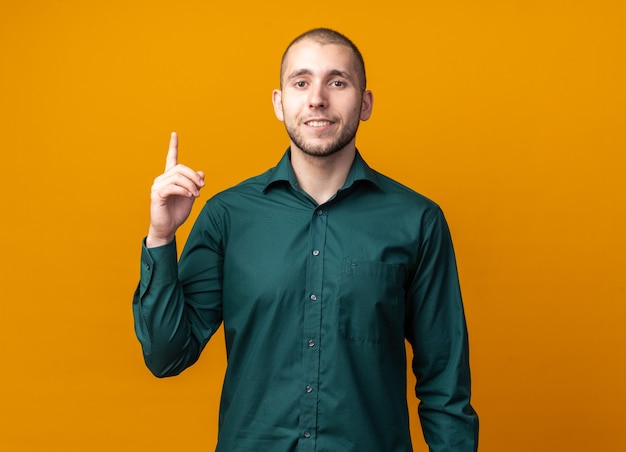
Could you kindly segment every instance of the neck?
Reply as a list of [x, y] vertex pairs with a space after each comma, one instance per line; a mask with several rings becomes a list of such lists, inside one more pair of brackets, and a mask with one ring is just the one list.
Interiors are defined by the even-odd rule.
[[345, 148], [338, 152], [329, 156], [319, 157], [312, 156], [304, 153], [292, 144], [291, 151], [291, 163], [299, 185], [302, 189], [314, 199], [318, 204], [322, 204], [330, 199], [344, 184], [355, 157], [356, 153], [354, 146]]

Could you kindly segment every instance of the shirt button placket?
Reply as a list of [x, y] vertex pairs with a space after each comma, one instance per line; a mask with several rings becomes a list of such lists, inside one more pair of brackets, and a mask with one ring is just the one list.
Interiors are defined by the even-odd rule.
[[328, 213], [325, 209], [317, 208], [312, 213], [308, 240], [310, 245], [307, 266], [305, 294], [307, 298], [304, 307], [303, 356], [302, 376], [304, 389], [300, 405], [301, 409], [300, 424], [302, 439], [299, 450], [304, 451], [314, 451], [316, 443], [318, 394], [320, 385], [319, 380], [320, 353], [319, 340], [321, 332], [322, 314], [322, 298], [324, 270], [322, 257], [324, 249], [319, 247], [325, 243]]

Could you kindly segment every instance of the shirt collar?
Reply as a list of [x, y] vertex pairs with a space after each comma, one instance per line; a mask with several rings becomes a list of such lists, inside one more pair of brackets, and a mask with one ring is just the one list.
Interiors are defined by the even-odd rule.
[[[273, 170], [269, 171], [267, 180], [263, 191], [266, 192], [274, 186], [282, 182], [287, 182], [296, 188], [298, 185], [293, 169], [290, 162], [291, 150], [288, 148], [281, 159]], [[370, 168], [362, 157], [357, 149], [354, 161], [349, 172], [344, 185], [341, 190], [347, 189], [357, 182], [362, 181], [368, 182], [380, 188], [380, 184], [376, 172]]]

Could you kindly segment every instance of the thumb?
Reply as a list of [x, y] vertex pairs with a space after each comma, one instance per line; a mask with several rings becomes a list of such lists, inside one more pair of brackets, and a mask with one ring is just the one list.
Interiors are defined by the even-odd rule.
[[170, 139], [169, 148], [166, 160], [166, 164], [165, 169], [166, 171], [174, 167], [178, 164], [178, 138], [176, 132], [172, 132]]

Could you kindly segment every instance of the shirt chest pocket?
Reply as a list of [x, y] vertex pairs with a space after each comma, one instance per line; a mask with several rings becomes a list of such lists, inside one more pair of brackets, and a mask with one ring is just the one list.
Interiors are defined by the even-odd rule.
[[401, 265], [391, 264], [382, 262], [345, 259], [340, 283], [339, 312], [339, 327], [340, 333], [345, 339], [363, 342], [382, 342], [385, 338], [396, 337], [403, 337], [404, 309], [404, 287], [405, 271]]

